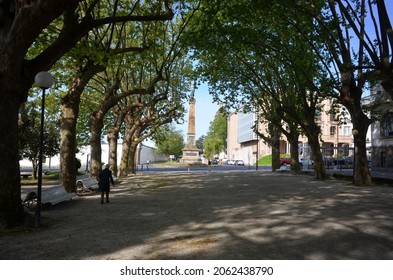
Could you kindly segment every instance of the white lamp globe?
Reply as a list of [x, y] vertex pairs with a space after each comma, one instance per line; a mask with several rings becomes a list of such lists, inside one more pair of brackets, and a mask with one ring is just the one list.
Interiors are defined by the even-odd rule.
[[35, 77], [35, 81], [36, 85], [42, 89], [46, 89], [50, 88], [54, 84], [54, 80], [51, 74], [47, 72], [43, 71], [38, 73], [37, 74]]

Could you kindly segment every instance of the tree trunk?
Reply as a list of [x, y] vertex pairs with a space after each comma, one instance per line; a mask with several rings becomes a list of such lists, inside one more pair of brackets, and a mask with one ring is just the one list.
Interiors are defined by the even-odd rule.
[[140, 132], [140, 128], [137, 126], [133, 126], [129, 124], [126, 130], [125, 135], [123, 139], [123, 146], [121, 162], [120, 167], [120, 175], [118, 176], [126, 176], [129, 174], [135, 174], [135, 162], [136, 150], [139, 143], [134, 140], [134, 139], [138, 137]]
[[272, 133], [271, 140], [272, 158], [272, 172], [274, 172], [278, 169], [280, 168], [280, 135], [281, 137], [280, 129], [273, 124], [272, 126], [275, 126], [270, 130]]
[[101, 143], [101, 134], [103, 126], [103, 114], [98, 113], [94, 113], [91, 118], [91, 125], [90, 130], [91, 136], [90, 140], [91, 152], [91, 174], [89, 174], [93, 177], [98, 177], [99, 173], [102, 168], [102, 161], [101, 156], [102, 152]]
[[119, 177], [124, 177], [128, 175], [128, 161], [130, 148], [131, 142], [131, 136], [126, 133], [123, 139], [122, 148], [122, 153], [119, 172]]
[[118, 176], [117, 155], [117, 144], [119, 133], [119, 132], [124, 121], [125, 113], [125, 112], [120, 109], [115, 112], [115, 121], [112, 127], [109, 129], [107, 139], [108, 139], [109, 147], [109, 161], [110, 167], [113, 173], [117, 176]]
[[365, 185], [367, 186], [372, 185], [372, 180], [368, 164], [366, 149], [366, 137], [368, 128], [371, 123], [371, 121], [368, 117], [363, 111], [361, 103], [362, 89], [361, 85], [355, 86], [353, 81], [346, 87], [342, 90], [342, 94], [340, 98], [340, 102], [346, 107], [350, 114], [352, 121], [353, 125], [354, 147], [355, 148], [354, 155], [354, 165], [353, 183], [356, 185]]
[[0, 128], [2, 132], [0, 135], [0, 153], [1, 157], [0, 166], [0, 176], [1, 180], [0, 189], [0, 229], [10, 228], [19, 224], [23, 221], [24, 212], [21, 200], [20, 170], [19, 163], [18, 138], [18, 114], [19, 104], [17, 100], [15, 99], [16, 93], [10, 98], [10, 94], [4, 86], [0, 90], [1, 101], [0, 104]]
[[128, 174], [135, 174], [136, 172], [136, 164], [135, 160], [136, 160], [137, 151], [138, 143], [134, 142], [133, 141], [130, 147], [128, 161]]
[[38, 177], [37, 178], [38, 174], [38, 160], [32, 160], [32, 166], [33, 170], [32, 175], [32, 177], [35, 181]]
[[315, 127], [316, 128], [310, 128], [306, 133], [306, 135], [308, 139], [308, 143], [311, 149], [311, 156], [314, 162], [314, 168], [315, 178], [320, 179], [324, 179], [328, 178], [328, 173], [326, 172], [325, 163], [324, 163], [321, 151], [321, 145], [319, 142], [319, 129]]
[[76, 135], [76, 129], [79, 112], [79, 107], [82, 94], [87, 84], [94, 75], [106, 69], [104, 66], [98, 65], [89, 60], [84, 66], [78, 67], [76, 76], [74, 78], [69, 91], [61, 100], [61, 121], [60, 126], [61, 130], [60, 151], [60, 156], [61, 162], [60, 169], [62, 182], [67, 192], [75, 191], [77, 172], [75, 155], [77, 146]]
[[292, 132], [287, 135], [287, 138], [290, 144], [291, 164], [291, 173], [296, 174], [298, 174], [300, 171], [299, 158], [299, 148], [298, 144], [299, 142], [298, 137], [299, 139], [299, 134], [296, 132]]
[[115, 176], [117, 176], [118, 171], [117, 164], [117, 139], [118, 141], [117, 135], [112, 133], [110, 131], [107, 137], [109, 148], [109, 162], [110, 168]]
[[354, 119], [353, 127], [354, 143], [354, 168], [353, 181], [354, 185], [364, 185], [368, 186], [372, 185], [372, 180], [370, 172], [368, 165], [367, 153], [366, 144], [367, 132], [370, 121], [368, 117], [361, 111], [357, 113]]
[[369, 186], [372, 185], [372, 180], [368, 164], [366, 145], [366, 133], [360, 133], [359, 131], [359, 135], [354, 135], [355, 150], [355, 154], [354, 159], [355, 169], [353, 181], [354, 185], [365, 185]]
[[65, 99], [63, 97], [61, 104], [61, 111], [60, 134], [60, 160], [61, 158], [60, 169], [61, 179], [64, 187], [67, 192], [71, 192], [75, 191], [77, 174], [76, 165], [75, 155], [76, 149], [76, 124], [78, 115], [79, 107], [79, 99], [73, 102], [69, 102], [69, 98]]
[[319, 140], [319, 132], [316, 132], [316, 129], [315, 132], [311, 133], [307, 133], [307, 136], [311, 150], [311, 158], [313, 159], [314, 163], [314, 167], [315, 177], [318, 179], [326, 179], [328, 176], [324, 163], [321, 151], [321, 148]]

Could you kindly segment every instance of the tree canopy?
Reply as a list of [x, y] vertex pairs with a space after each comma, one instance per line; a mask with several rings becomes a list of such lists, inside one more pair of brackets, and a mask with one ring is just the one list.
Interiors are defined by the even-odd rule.
[[222, 152], [226, 153], [227, 141], [227, 114], [222, 106], [217, 112], [213, 120], [210, 124], [209, 129], [203, 143], [204, 156], [210, 159]]
[[173, 125], [168, 125], [161, 127], [153, 137], [153, 138], [156, 143], [158, 152], [164, 154], [168, 156], [173, 155], [177, 157], [182, 155], [182, 150], [184, 147], [184, 142], [183, 135], [181, 131], [176, 129]]

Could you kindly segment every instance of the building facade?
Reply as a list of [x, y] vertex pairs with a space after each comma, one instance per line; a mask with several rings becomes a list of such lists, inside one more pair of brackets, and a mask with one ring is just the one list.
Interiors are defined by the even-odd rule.
[[261, 133], [266, 133], [266, 129], [264, 124], [257, 121], [257, 114], [254, 112], [246, 112], [239, 111], [231, 113], [228, 118], [227, 158], [230, 160], [243, 160], [246, 165], [254, 165], [257, 160], [256, 159], [271, 153], [271, 149], [269, 145], [265, 143], [262, 139], [258, 137], [253, 128], [257, 122], [258, 124], [258, 131]]
[[370, 108], [372, 113], [375, 117], [376, 121], [372, 123], [369, 129], [371, 136], [371, 167], [373, 171], [393, 172], [393, 97], [383, 89], [381, 85], [377, 85], [372, 89], [369, 97], [363, 100], [363, 104]]
[[[271, 154], [271, 148], [263, 139], [259, 139], [254, 130], [255, 125], [258, 124], [258, 131], [263, 134], [267, 134], [267, 129], [266, 125], [263, 121], [257, 121], [257, 112], [244, 112], [240, 111], [231, 113], [228, 118], [228, 137], [227, 141], [228, 145], [228, 159], [233, 160], [242, 160], [247, 164], [254, 165], [257, 159], [266, 155]], [[329, 99], [323, 102], [322, 110], [317, 115], [316, 120], [321, 130], [321, 143], [322, 151], [325, 157], [330, 157], [351, 156], [353, 147], [352, 124], [348, 118], [339, 119], [337, 116], [329, 113], [332, 103]], [[299, 139], [299, 149], [300, 155], [310, 156], [307, 137], [301, 136]], [[282, 134], [280, 142], [280, 153], [283, 154], [289, 153], [290, 149], [290, 145], [285, 136]]]

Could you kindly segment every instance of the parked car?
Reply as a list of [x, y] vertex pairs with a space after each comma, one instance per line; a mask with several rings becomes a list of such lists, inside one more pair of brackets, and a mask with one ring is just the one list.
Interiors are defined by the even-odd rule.
[[244, 166], [244, 161], [242, 160], [236, 160], [235, 163], [235, 165], [239, 165]]
[[216, 159], [212, 159], [211, 162], [212, 166], [214, 163], [214, 165], [218, 164], [218, 160]]
[[280, 158], [280, 166], [284, 165], [285, 164], [290, 165], [292, 163], [292, 159], [290, 158]]
[[235, 160], [228, 160], [227, 164], [230, 165], [234, 165], [235, 164]]

